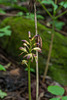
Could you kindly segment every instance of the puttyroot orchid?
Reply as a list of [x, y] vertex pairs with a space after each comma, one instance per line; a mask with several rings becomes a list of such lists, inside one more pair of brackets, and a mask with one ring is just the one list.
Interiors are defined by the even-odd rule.
[[[25, 60], [22, 60], [22, 64], [25, 64], [28, 68], [28, 81], [29, 95], [29, 100], [31, 100], [31, 86], [30, 73], [30, 69], [31, 71], [30, 67], [31, 61], [32, 63], [34, 58], [37, 63], [38, 61], [36, 60], [38, 60], [36, 55], [36, 51], [40, 52], [41, 54], [41, 48], [38, 46], [40, 45], [39, 42], [37, 44], [36, 39], [37, 36], [36, 35], [32, 37], [31, 36], [30, 30], [28, 34], [29, 38], [29, 42], [26, 40], [22, 40], [23, 43], [23, 47], [18, 48], [22, 51], [20, 55], [24, 54], [23, 58], [25, 58]], [[34, 41], [35, 39], [35, 43], [33, 43]]]
[[[26, 54], [22, 57], [25, 58], [27, 58], [27, 60], [30, 59], [31, 61], [32, 62], [33, 62], [33, 58], [35, 58], [35, 61], [37, 60], [36, 57], [37, 58], [35, 54], [35, 51], [37, 51], [41, 53], [42, 51], [40, 50], [42, 49], [36, 46], [41, 44], [37, 43], [32, 44], [34, 43], [33, 42], [36, 38], [37, 36], [36, 35], [31, 38], [31, 33], [29, 31], [29, 42], [26, 40], [22, 40], [23, 44], [23, 47], [18, 48], [23, 52], [19, 55], [22, 55], [24, 53]], [[34, 57], [34, 55], [35, 55], [35, 56]]]

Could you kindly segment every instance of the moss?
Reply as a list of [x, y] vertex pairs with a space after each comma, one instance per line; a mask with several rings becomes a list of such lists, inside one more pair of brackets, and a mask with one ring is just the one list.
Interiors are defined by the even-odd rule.
[[[28, 39], [28, 31], [31, 31], [32, 35], [36, 34], [35, 33], [34, 21], [22, 18], [23, 17], [9, 17], [11, 18], [7, 18], [2, 22], [1, 27], [8, 25], [12, 26], [11, 27], [12, 33], [11, 37], [5, 37], [1, 39], [3, 40], [1, 40], [3, 48], [5, 48], [7, 52], [15, 58], [17, 58], [17, 60], [20, 60], [20, 58], [23, 59], [21, 58], [23, 57], [18, 57], [18, 56], [20, 52], [19, 48], [22, 44], [21, 40], [26, 39]], [[57, 32], [55, 32], [54, 41], [54, 43], [51, 56], [51, 60], [49, 66], [50, 64], [49, 69], [49, 73], [48, 73], [51, 77], [52, 75], [52, 78], [56, 80], [62, 84], [63, 84], [67, 85], [67, 73], [66, 75], [67, 70], [66, 65], [67, 67], [67, 60], [66, 62], [67, 58], [67, 37], [65, 37]], [[51, 34], [48, 33], [51, 32], [51, 29], [49, 29], [39, 23], [38, 24], [38, 32], [42, 38], [43, 42], [43, 45], [42, 54], [39, 55], [39, 66], [40, 72], [41, 74], [45, 71], [44, 70], [46, 64], [46, 61], [49, 49], [49, 47], [51, 39]], [[34, 66], [36, 65], [31, 65]]]

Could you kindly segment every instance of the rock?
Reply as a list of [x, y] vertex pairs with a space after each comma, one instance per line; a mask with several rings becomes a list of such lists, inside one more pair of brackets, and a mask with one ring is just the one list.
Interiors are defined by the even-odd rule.
[[[26, 39], [28, 40], [28, 31], [31, 31], [32, 35], [36, 34], [35, 33], [34, 21], [27, 19], [25, 19], [21, 17], [9, 17], [11, 18], [7, 18], [2, 22], [1, 27], [3, 27], [7, 25], [10, 25], [11, 27], [12, 33], [11, 37], [6, 37], [6, 36], [1, 39], [0, 40], [0, 44], [2, 44], [2, 47], [6, 50], [9, 55], [13, 56], [16, 60], [20, 61], [22, 60], [22, 56], [20, 57], [17, 56], [21, 53], [20, 52], [19, 47], [23, 45], [22, 44], [21, 40]], [[48, 74], [55, 80], [59, 82], [64, 85], [64, 84], [67, 85], [67, 66], [66, 68], [67, 64], [67, 37], [65, 37], [57, 32], [55, 32], [54, 41], [53, 49], [52, 50], [51, 59], [50, 61]], [[51, 31], [51, 29], [49, 29], [42, 25], [38, 23], [38, 34], [40, 34], [40, 37], [41, 35], [43, 41], [42, 54], [39, 54], [39, 70], [40, 74], [43, 74], [45, 67], [48, 54], [50, 42], [51, 40], [51, 34], [49, 34]], [[35, 64], [34, 62], [31, 66], [35, 68]]]

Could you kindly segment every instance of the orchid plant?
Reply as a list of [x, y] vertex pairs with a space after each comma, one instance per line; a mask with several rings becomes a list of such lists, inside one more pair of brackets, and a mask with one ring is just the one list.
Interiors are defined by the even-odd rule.
[[22, 52], [21, 53], [20, 55], [24, 54], [23, 58], [25, 59], [23, 61], [22, 59], [22, 64], [25, 64], [28, 68], [28, 81], [29, 95], [29, 100], [31, 100], [31, 84], [30, 71], [30, 67], [31, 63], [31, 61], [32, 63], [34, 58], [36, 62], [38, 62], [37, 59], [36, 52], [35, 51], [41, 52], [41, 48], [39, 46], [40, 44], [36, 42], [34, 43], [33, 44], [34, 40], [37, 40], [35, 39], [39, 36], [37, 35], [36, 35], [32, 37], [31, 38], [31, 33], [29, 31], [28, 35], [29, 37], [29, 41], [25, 40], [22, 40], [23, 44], [23, 46], [19, 48]]

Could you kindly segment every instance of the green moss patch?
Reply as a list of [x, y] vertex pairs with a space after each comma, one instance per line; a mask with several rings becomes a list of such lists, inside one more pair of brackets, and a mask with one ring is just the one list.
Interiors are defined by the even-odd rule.
[[[7, 25], [10, 25], [11, 27], [12, 33], [11, 37], [3, 37], [0, 41], [2, 43], [2, 47], [11, 55], [19, 61], [21, 61], [19, 60], [23, 58], [21, 57], [23, 56], [19, 57], [18, 56], [20, 52], [19, 47], [23, 45], [22, 44], [21, 40], [26, 39], [28, 40], [28, 32], [29, 30], [32, 34], [33, 36], [35, 33], [34, 21], [27, 19], [25, 19], [21, 17], [9, 17], [11, 18], [7, 18], [2, 22], [1, 27], [3, 27]], [[57, 32], [55, 32], [54, 41], [54, 43], [51, 55], [51, 59], [49, 65], [49, 70], [48, 74], [54, 79], [62, 84], [63, 84], [67, 85], [67, 73], [66, 75], [67, 69], [67, 37], [65, 37]], [[42, 74], [43, 74], [45, 67], [48, 54], [50, 42], [51, 40], [51, 29], [49, 29], [39, 23], [38, 24], [38, 34], [40, 34], [40, 37], [41, 35], [43, 41], [42, 54], [39, 54], [39, 67], [40, 71], [38, 71]], [[34, 65], [31, 65], [35, 67], [35, 63]]]

